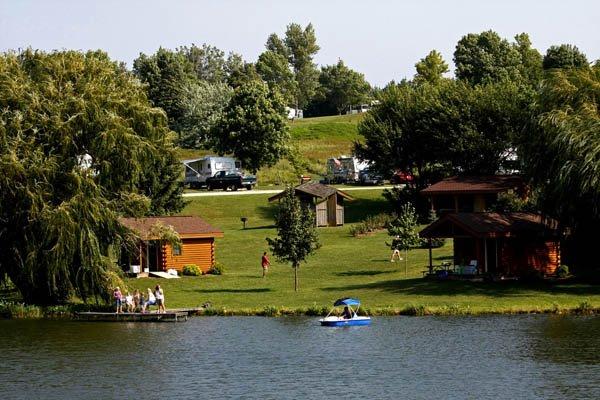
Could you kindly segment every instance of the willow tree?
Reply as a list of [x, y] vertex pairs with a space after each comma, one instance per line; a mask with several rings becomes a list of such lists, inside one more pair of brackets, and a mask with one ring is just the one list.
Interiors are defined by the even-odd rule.
[[179, 210], [182, 206], [180, 177], [182, 172], [171, 144], [172, 137], [164, 112], [150, 106], [142, 86], [136, 78], [102, 52], [87, 52], [65, 51], [48, 53], [28, 50], [21, 53], [0, 54], [0, 277], [7, 276], [17, 286], [26, 302], [44, 304], [62, 303], [74, 295], [86, 299], [107, 293], [113, 277], [117, 276], [114, 260], [116, 249], [131, 239], [129, 232], [118, 223], [120, 215], [138, 216]]
[[595, 248], [597, 234], [600, 224], [600, 66], [575, 69], [551, 71], [542, 84], [539, 95], [537, 113], [531, 130], [532, 134], [526, 145], [526, 167], [531, 177], [540, 189], [540, 203], [545, 213], [560, 220], [572, 232], [572, 242], [571, 261], [582, 267], [598, 266]]

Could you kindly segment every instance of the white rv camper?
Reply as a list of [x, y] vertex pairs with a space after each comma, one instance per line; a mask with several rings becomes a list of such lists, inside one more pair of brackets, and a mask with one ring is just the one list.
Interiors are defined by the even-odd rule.
[[183, 163], [185, 167], [185, 183], [192, 187], [200, 187], [204, 185], [208, 177], [213, 177], [218, 171], [235, 171], [241, 169], [241, 162], [231, 157], [227, 157], [207, 156], [207, 157], [195, 159], [183, 160]]
[[361, 161], [355, 157], [341, 156], [337, 158], [331, 158], [327, 160], [327, 173], [326, 180], [331, 183], [354, 183], [359, 182], [360, 179], [359, 172], [368, 167], [369, 163], [365, 161]]

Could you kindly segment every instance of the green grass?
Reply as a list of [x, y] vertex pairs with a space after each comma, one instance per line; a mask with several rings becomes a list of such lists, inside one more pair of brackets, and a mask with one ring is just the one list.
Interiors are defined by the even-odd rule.
[[[300, 269], [300, 292], [293, 291], [293, 270], [289, 265], [277, 263], [274, 259], [268, 277], [261, 278], [260, 255], [268, 249], [265, 239], [276, 235], [273, 225], [274, 205], [268, 204], [266, 195], [212, 197], [200, 198], [190, 202], [183, 213], [201, 216], [212, 224], [224, 230], [224, 238], [217, 239], [216, 259], [227, 268], [224, 276], [185, 277], [176, 280], [148, 279], [128, 280], [129, 287], [143, 289], [159, 283], [165, 289], [168, 307], [195, 307], [210, 301], [217, 310], [246, 314], [254, 313], [272, 315], [281, 312], [313, 312], [327, 308], [337, 297], [357, 296], [373, 314], [471, 314], [495, 312], [517, 313], [524, 312], [538, 312], [587, 311], [600, 308], [600, 287], [583, 284], [526, 284], [510, 282], [496, 283], [441, 282], [422, 280], [422, 273], [428, 262], [427, 249], [412, 250], [409, 254], [407, 272], [404, 262], [389, 263], [389, 251], [384, 242], [389, 241], [385, 231], [355, 239], [349, 233], [350, 226], [363, 218], [386, 210], [387, 204], [380, 196], [381, 190], [353, 192], [357, 200], [346, 204], [346, 226], [334, 228], [318, 228], [322, 246]], [[437, 264], [452, 256], [452, 245], [450, 240], [442, 249], [434, 249], [433, 255]], [[242, 230], [241, 215], [249, 218], [246, 230]]]

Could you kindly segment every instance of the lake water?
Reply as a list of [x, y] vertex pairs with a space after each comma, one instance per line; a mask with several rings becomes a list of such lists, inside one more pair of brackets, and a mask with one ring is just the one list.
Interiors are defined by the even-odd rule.
[[379, 317], [369, 327], [325, 328], [319, 326], [316, 318], [209, 317], [191, 319], [185, 323], [95, 323], [55, 321], [0, 321], [0, 399], [26, 398], [63, 399], [120, 399], [225, 398], [293, 399], [349, 398], [394, 399], [600, 399], [600, 317], [533, 316], [441, 317]]

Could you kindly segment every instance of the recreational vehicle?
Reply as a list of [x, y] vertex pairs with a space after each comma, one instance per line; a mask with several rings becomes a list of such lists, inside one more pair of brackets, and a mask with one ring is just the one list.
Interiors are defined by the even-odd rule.
[[360, 171], [368, 167], [368, 162], [362, 161], [355, 157], [342, 156], [337, 158], [331, 158], [327, 160], [327, 174], [325, 180], [329, 183], [357, 183], [360, 179]]
[[212, 177], [220, 171], [235, 171], [241, 169], [241, 162], [231, 157], [224, 157], [208, 156], [203, 158], [184, 160], [183, 163], [185, 167], [185, 183], [191, 187], [195, 187], [196, 188], [205, 185], [207, 177]]

